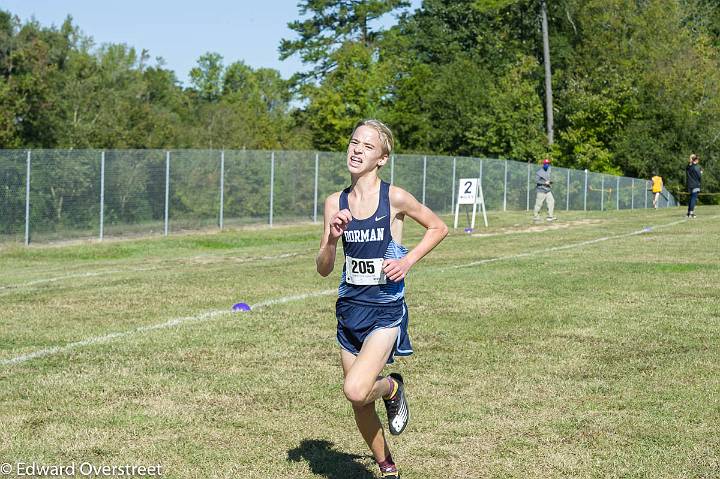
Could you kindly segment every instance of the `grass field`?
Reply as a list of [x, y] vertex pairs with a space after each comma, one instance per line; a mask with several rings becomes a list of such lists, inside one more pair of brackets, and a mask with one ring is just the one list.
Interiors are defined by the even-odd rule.
[[[720, 207], [701, 207], [698, 219], [686, 222], [680, 209], [564, 213], [557, 224], [533, 226], [525, 212], [490, 213], [491, 227], [474, 236], [454, 233], [412, 270], [406, 283], [411, 335], [416, 354], [393, 365], [406, 376], [412, 419], [405, 433], [390, 442], [404, 478], [720, 478]], [[0, 256], [0, 463], [124, 465], [162, 465], [163, 478], [373, 478], [377, 470], [355, 428], [350, 405], [343, 399], [333, 304], [341, 261], [328, 279], [318, 276], [313, 265], [321, 228], [315, 224], [166, 238], [25, 248], [3, 246]], [[230, 313], [230, 305], [241, 300], [255, 306], [251, 313]], [[408, 226], [404, 242], [410, 247], [420, 239], [421, 229]]]

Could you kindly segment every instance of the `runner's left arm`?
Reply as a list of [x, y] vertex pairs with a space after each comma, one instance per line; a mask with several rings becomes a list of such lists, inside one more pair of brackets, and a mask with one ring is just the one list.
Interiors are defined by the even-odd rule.
[[388, 279], [392, 281], [401, 281], [406, 275], [410, 268], [439, 244], [448, 235], [448, 227], [431, 209], [421, 204], [413, 195], [398, 187], [390, 187], [390, 202], [392, 207], [400, 213], [410, 217], [427, 229], [422, 239], [405, 257], [396, 260], [390, 259], [384, 261], [383, 268]]

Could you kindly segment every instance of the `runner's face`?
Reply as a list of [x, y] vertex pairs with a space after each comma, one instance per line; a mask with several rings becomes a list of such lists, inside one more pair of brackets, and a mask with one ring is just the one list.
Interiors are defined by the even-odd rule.
[[362, 125], [355, 130], [349, 143], [347, 153], [347, 164], [349, 171], [353, 174], [363, 174], [385, 164], [388, 157], [383, 151], [382, 145], [379, 134], [374, 128], [368, 126]]

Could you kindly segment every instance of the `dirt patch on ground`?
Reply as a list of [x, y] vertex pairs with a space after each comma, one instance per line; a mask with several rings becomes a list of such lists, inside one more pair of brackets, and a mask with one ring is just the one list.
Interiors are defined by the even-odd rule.
[[505, 227], [491, 233], [476, 233], [470, 235], [474, 237], [485, 237], [512, 234], [535, 233], [550, 230], [557, 230], [580, 226], [601, 224], [603, 220], [597, 219], [582, 219], [580, 220], [576, 220], [546, 223], [539, 222], [531, 225], [517, 224], [509, 227]]

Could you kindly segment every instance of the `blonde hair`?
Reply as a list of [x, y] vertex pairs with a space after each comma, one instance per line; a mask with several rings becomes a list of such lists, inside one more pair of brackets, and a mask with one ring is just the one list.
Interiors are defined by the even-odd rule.
[[359, 126], [367, 126], [376, 130], [379, 135], [384, 154], [389, 155], [391, 154], [394, 147], [394, 137], [392, 132], [389, 127], [379, 120], [373, 119], [365, 119], [358, 122], [353, 129], [353, 135]]

